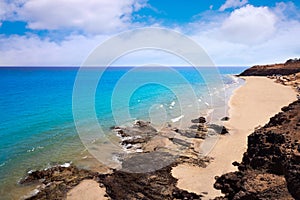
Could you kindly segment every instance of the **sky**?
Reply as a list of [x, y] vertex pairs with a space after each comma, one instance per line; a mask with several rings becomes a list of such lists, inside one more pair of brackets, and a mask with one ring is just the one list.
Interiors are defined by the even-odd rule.
[[[277, 0], [188, 0], [79, 0], [0, 0], [0, 66], [80, 66], [94, 49], [108, 39], [125, 31], [146, 27], [156, 27], [174, 30], [190, 38], [203, 48], [208, 55], [217, 66], [251, 66], [256, 64], [279, 63], [291, 58], [300, 58], [300, 1]], [[163, 63], [167, 60], [164, 54], [152, 52], [147, 52], [148, 57], [144, 59], [153, 58], [156, 63]], [[143, 55], [139, 54], [130, 56], [120, 64], [127, 65], [134, 65], [136, 60], [143, 60]], [[178, 59], [174, 59], [173, 65], [181, 65]]]

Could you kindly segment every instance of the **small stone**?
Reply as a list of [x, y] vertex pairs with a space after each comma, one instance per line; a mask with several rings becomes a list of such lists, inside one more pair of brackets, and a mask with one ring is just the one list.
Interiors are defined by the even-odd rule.
[[191, 122], [194, 123], [206, 123], [206, 121], [205, 117], [200, 117], [196, 119], [192, 119]]
[[224, 117], [220, 120], [223, 121], [228, 121], [230, 119], [227, 115], [226, 117]]

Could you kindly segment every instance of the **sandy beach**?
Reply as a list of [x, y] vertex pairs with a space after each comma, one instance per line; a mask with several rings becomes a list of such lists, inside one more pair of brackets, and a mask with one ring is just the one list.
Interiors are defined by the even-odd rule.
[[296, 100], [296, 92], [290, 87], [281, 85], [266, 77], [243, 77], [245, 80], [245, 84], [236, 90], [232, 96], [229, 103], [230, 108], [229, 113], [230, 120], [224, 124], [229, 130], [229, 134], [224, 136], [220, 136], [219, 140], [215, 147], [208, 156], [215, 158], [206, 168], [197, 167], [186, 164], [182, 164], [177, 166], [172, 169], [172, 175], [178, 179], [178, 187], [195, 193], [202, 194], [205, 192], [204, 199], [210, 199], [217, 196], [222, 196], [221, 192], [212, 188], [215, 181], [214, 177], [229, 172], [238, 170], [232, 164], [232, 162], [236, 161], [240, 162], [247, 147], [247, 136], [254, 131], [255, 127], [265, 125], [269, 120], [269, 118], [279, 112], [281, 108]]
[[83, 181], [67, 193], [67, 200], [80, 200], [84, 199], [95, 200], [106, 200], [109, 199], [104, 196], [106, 193], [104, 188], [99, 187], [99, 183], [93, 180], [83, 180]]

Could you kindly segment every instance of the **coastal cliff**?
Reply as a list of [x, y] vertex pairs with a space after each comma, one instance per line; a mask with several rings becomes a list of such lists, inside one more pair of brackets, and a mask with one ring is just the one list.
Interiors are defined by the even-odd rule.
[[233, 164], [238, 165], [239, 171], [226, 174], [216, 178], [215, 188], [220, 190], [226, 195], [225, 198], [216, 198], [219, 199], [300, 199], [300, 146], [299, 142], [300, 136], [300, 102], [299, 100], [292, 103], [288, 107], [283, 107], [281, 112], [271, 118], [269, 122], [263, 127], [256, 130], [252, 134], [248, 136], [248, 148], [246, 153], [244, 154], [242, 164], [235, 163]]
[[287, 75], [296, 73], [300, 72], [300, 59], [290, 59], [285, 62], [286, 63], [281, 64], [261, 65], [257, 65], [250, 68], [241, 73], [239, 76], [263, 76], [282, 75]]

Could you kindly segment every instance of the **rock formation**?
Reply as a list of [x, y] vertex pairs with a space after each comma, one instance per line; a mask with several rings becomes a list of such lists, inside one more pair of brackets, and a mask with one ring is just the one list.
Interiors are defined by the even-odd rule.
[[215, 188], [220, 190], [226, 195], [225, 198], [216, 198], [219, 199], [295, 199], [300, 199], [300, 120], [300, 102], [299, 100], [282, 109], [282, 111], [270, 119], [269, 123], [263, 127], [255, 130], [255, 132], [248, 136], [248, 148], [246, 153], [244, 154], [242, 162], [239, 166], [239, 171], [226, 174], [216, 178]]
[[153, 172], [143, 173], [129, 173], [122, 171], [117, 171], [111, 174], [99, 176], [99, 180], [106, 188], [107, 193], [111, 199], [146, 199], [144, 200], [162, 199], [170, 200], [177, 199], [201, 199], [201, 195], [199, 195], [182, 190], [176, 187], [177, 179], [171, 176], [171, 166], [168, 166]]
[[[152, 127], [149, 122], [137, 121], [133, 125], [128, 127], [122, 126], [114, 127], [111, 129], [117, 133], [121, 140], [121, 144], [128, 155], [122, 157], [122, 167], [119, 171], [111, 168], [112, 172], [107, 174], [100, 174], [88, 170], [80, 169], [72, 165], [68, 166], [56, 166], [43, 170], [31, 171], [28, 176], [20, 181], [20, 184], [24, 184], [39, 183], [39, 185], [33, 194], [25, 199], [64, 199], [68, 191], [85, 179], [93, 179], [98, 181], [100, 187], [105, 187], [107, 196], [112, 199], [171, 199], [201, 199], [201, 195], [194, 194], [176, 187], [177, 181], [171, 174], [172, 167], [182, 163], [187, 163], [201, 167], [205, 167], [210, 162], [210, 158], [199, 155], [199, 150], [195, 145], [203, 140], [208, 130], [202, 131], [189, 129], [183, 130], [170, 127], [159, 131]], [[196, 122], [201, 124], [205, 127], [203, 118], [199, 118]]]
[[300, 72], [300, 60], [298, 59], [290, 59], [283, 64], [263, 65], [257, 65], [250, 68], [241, 73], [240, 76], [263, 76], [282, 75], [287, 75], [296, 73]]
[[83, 169], [79, 169], [72, 165], [67, 164], [63, 165], [57, 165], [43, 170], [29, 171], [25, 178], [21, 179], [19, 183], [23, 185], [26, 184], [31, 184], [35, 183], [39, 186], [28, 196], [24, 198], [28, 200], [53, 199], [64, 199], [66, 196], [68, 191], [80, 183], [83, 179], [92, 179], [98, 176], [98, 173]]

